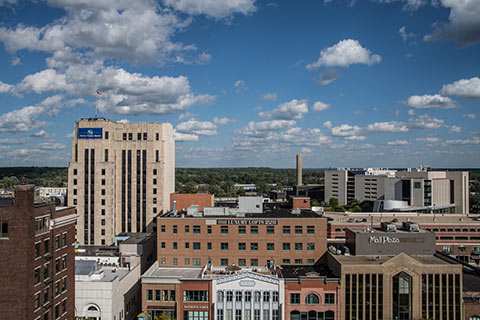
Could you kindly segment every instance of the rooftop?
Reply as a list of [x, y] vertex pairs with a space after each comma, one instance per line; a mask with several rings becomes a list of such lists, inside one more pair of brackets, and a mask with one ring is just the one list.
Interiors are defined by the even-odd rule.
[[[337, 260], [340, 264], [345, 265], [381, 265], [395, 257], [396, 256], [385, 256], [387, 255], [379, 256], [353, 256], [335, 255], [331, 254], [331, 256]], [[428, 265], [446, 265], [453, 264], [440, 258], [435, 255], [408, 255], [412, 258], [423, 264]]]
[[205, 215], [202, 213], [194, 216], [181, 212], [170, 211], [161, 216], [161, 218], [182, 218], [182, 213], [185, 218], [220, 218], [229, 219], [233, 218], [237, 219], [246, 218], [254, 218], [258, 219], [267, 218], [319, 218], [323, 217], [311, 210], [305, 210], [305, 209], [294, 211], [290, 209], [282, 208], [278, 207], [269, 209], [271, 208], [266, 207], [262, 213], [257, 213], [249, 212], [245, 213], [241, 212], [237, 212], [232, 214], [220, 215]]
[[402, 222], [407, 221], [414, 222], [420, 224], [447, 224], [458, 225], [459, 223], [464, 224], [473, 224], [480, 225], [480, 214], [471, 214], [467, 215], [461, 214], [429, 214], [407, 213], [377, 213], [379, 212], [371, 213], [340, 213], [326, 212], [323, 216], [329, 219], [329, 224], [336, 225], [352, 225], [361, 226], [364, 224], [370, 224], [373, 216], [373, 223], [378, 224], [389, 221], [399, 224]]
[[182, 268], [178, 267], [176, 268], [172, 268], [158, 267], [158, 260], [142, 275], [142, 278], [162, 278], [193, 279], [200, 278], [203, 272], [203, 268]]
[[333, 279], [338, 279], [328, 267], [327, 265], [321, 264], [316, 264], [314, 265], [281, 265], [277, 270], [277, 274], [282, 278], [293, 278], [297, 279], [299, 277], [321, 277]]

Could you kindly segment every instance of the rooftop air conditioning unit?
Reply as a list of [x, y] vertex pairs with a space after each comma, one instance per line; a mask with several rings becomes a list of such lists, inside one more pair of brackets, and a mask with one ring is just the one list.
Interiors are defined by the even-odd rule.
[[390, 232], [396, 232], [397, 230], [397, 229], [396, 225], [390, 222], [381, 222], [381, 228], [383, 231]]

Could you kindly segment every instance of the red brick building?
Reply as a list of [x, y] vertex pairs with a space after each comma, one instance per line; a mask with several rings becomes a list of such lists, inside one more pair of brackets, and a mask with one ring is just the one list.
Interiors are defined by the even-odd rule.
[[14, 197], [0, 198], [0, 286], [2, 290], [0, 294], [0, 318], [21, 320], [34, 319], [48, 320], [53, 319], [74, 319], [75, 294], [75, 263], [74, 259], [75, 225], [76, 217], [75, 208], [70, 207], [56, 208], [54, 204], [40, 203], [34, 203], [34, 186], [20, 186], [15, 189]]

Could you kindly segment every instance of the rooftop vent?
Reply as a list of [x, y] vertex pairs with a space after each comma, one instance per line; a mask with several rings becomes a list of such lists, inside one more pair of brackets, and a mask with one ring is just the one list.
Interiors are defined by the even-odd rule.
[[420, 231], [419, 226], [418, 224], [410, 221], [407, 221], [402, 223], [402, 228], [404, 231], [413, 232], [418, 232]]
[[388, 232], [396, 232], [397, 230], [397, 228], [395, 224], [390, 222], [381, 222], [381, 230]]

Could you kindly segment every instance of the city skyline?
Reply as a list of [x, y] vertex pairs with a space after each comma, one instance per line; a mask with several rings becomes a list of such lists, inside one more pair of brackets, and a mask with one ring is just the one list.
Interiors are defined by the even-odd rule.
[[216, 2], [196, 0], [135, 1], [85, 1], [53, 0], [42, 2], [0, 0], [0, 105], [0, 162], [2, 166], [67, 166], [71, 158], [71, 142], [75, 119], [94, 117], [96, 104], [99, 116], [118, 121], [172, 123], [176, 133], [176, 167], [244, 167], [248, 166], [295, 167], [294, 154], [302, 153], [304, 168], [351, 167], [416, 167], [422, 163], [437, 167], [478, 167], [476, 160], [480, 154], [479, 108], [480, 90], [480, 22], [480, 1], [433, 1], [404, 0], [340, 1], [331, 0], [306, 2], [237, 0]]

